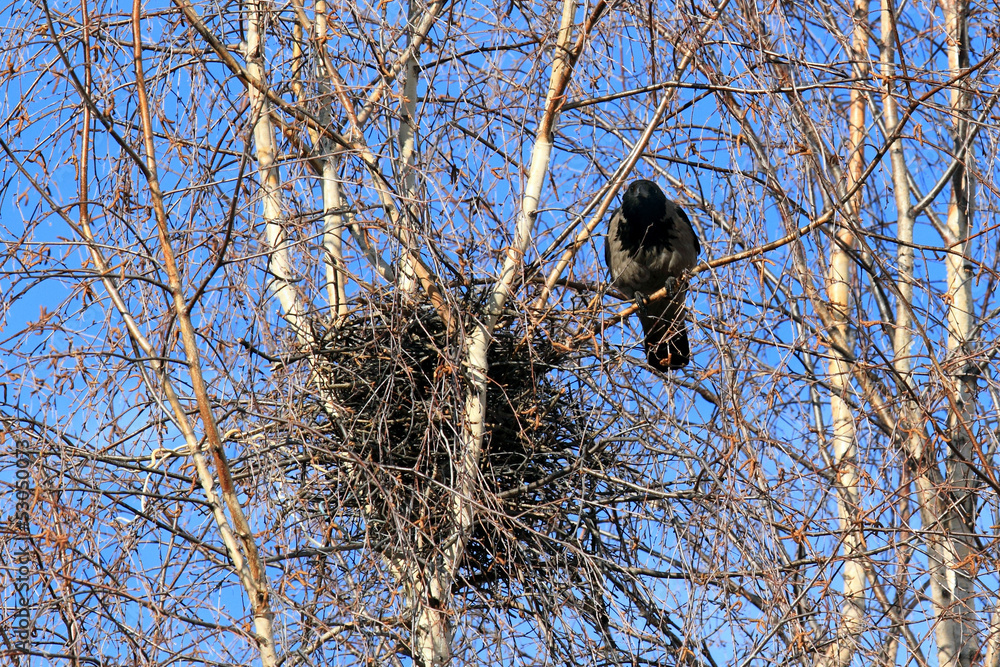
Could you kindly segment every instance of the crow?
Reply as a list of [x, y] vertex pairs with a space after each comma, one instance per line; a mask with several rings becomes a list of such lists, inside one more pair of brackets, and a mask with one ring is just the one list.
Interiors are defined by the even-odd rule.
[[[685, 272], [696, 265], [700, 249], [699, 241], [687, 216], [679, 206], [667, 198], [657, 184], [648, 180], [636, 180], [628, 186], [622, 198], [622, 206], [612, 214], [605, 245], [605, 261], [610, 273], [612, 285], [637, 303], [644, 336], [644, 347], [649, 365], [659, 369], [678, 369], [688, 365], [690, 353], [684, 306], [687, 287], [681, 280]], [[646, 297], [666, 285], [668, 289], [667, 297], [647, 304]]]

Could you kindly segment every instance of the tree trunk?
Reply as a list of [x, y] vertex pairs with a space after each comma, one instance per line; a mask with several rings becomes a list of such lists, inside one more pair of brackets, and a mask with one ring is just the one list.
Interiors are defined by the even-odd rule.
[[[864, 630], [866, 577], [861, 553], [865, 550], [859, 520], [862, 510], [860, 502], [855, 417], [851, 408], [852, 381], [850, 368], [852, 351], [833, 348], [829, 365], [831, 391], [830, 405], [839, 520], [843, 538], [844, 565], [841, 574], [844, 595], [836, 640], [818, 665], [848, 667], [858, 647], [858, 638]], [[854, 278], [852, 253], [856, 251], [856, 240], [847, 225], [837, 230], [831, 250], [828, 290], [831, 314], [836, 320], [833, 339], [849, 346], [854, 340], [849, 325], [851, 319], [851, 294]], [[851, 102], [849, 110], [848, 177], [846, 185], [849, 191], [859, 183], [865, 168], [866, 114], [866, 97], [860, 89], [851, 90]], [[863, 81], [869, 78], [868, 43], [868, 0], [857, 0], [854, 9], [854, 27], [852, 42], [855, 75]], [[859, 187], [852, 198], [848, 211], [858, 229], [862, 228], [863, 189]]]

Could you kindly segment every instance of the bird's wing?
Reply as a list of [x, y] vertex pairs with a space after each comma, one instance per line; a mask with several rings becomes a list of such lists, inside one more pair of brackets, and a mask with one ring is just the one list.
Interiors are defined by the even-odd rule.
[[613, 212], [609, 222], [607, 234], [605, 238], [604, 257], [610, 280], [614, 281], [614, 271], [612, 265], [612, 254], [611, 247], [613, 238], [617, 234], [621, 213], [620, 207]]
[[693, 243], [696, 258], [699, 254], [701, 249], [698, 237], [694, 230], [693, 226], [683, 209], [678, 206], [675, 208], [677, 215], [677, 217], [690, 233]]

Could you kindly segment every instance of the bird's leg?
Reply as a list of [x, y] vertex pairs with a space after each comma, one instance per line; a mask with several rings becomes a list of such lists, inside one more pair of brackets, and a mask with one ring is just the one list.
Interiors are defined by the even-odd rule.
[[667, 292], [668, 297], [672, 298], [676, 294], [679, 284], [678, 278], [674, 276], [668, 276], [664, 282]]
[[642, 293], [637, 290], [634, 294], [634, 301], [637, 308], [637, 312], [642, 316], [646, 316], [647, 310], [648, 298]]
[[687, 283], [685, 277], [681, 276], [668, 276], [664, 282], [666, 293], [666, 302], [675, 306], [682, 305]]

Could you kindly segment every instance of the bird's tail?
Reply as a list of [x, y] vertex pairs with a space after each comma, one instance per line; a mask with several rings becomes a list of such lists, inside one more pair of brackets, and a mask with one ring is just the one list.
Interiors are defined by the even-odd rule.
[[650, 313], [641, 318], [644, 332], [644, 346], [648, 362], [651, 366], [661, 369], [679, 369], [684, 367], [690, 362], [690, 353], [688, 333], [684, 318], [684, 307], [666, 308], [664, 312], [657, 315]]

